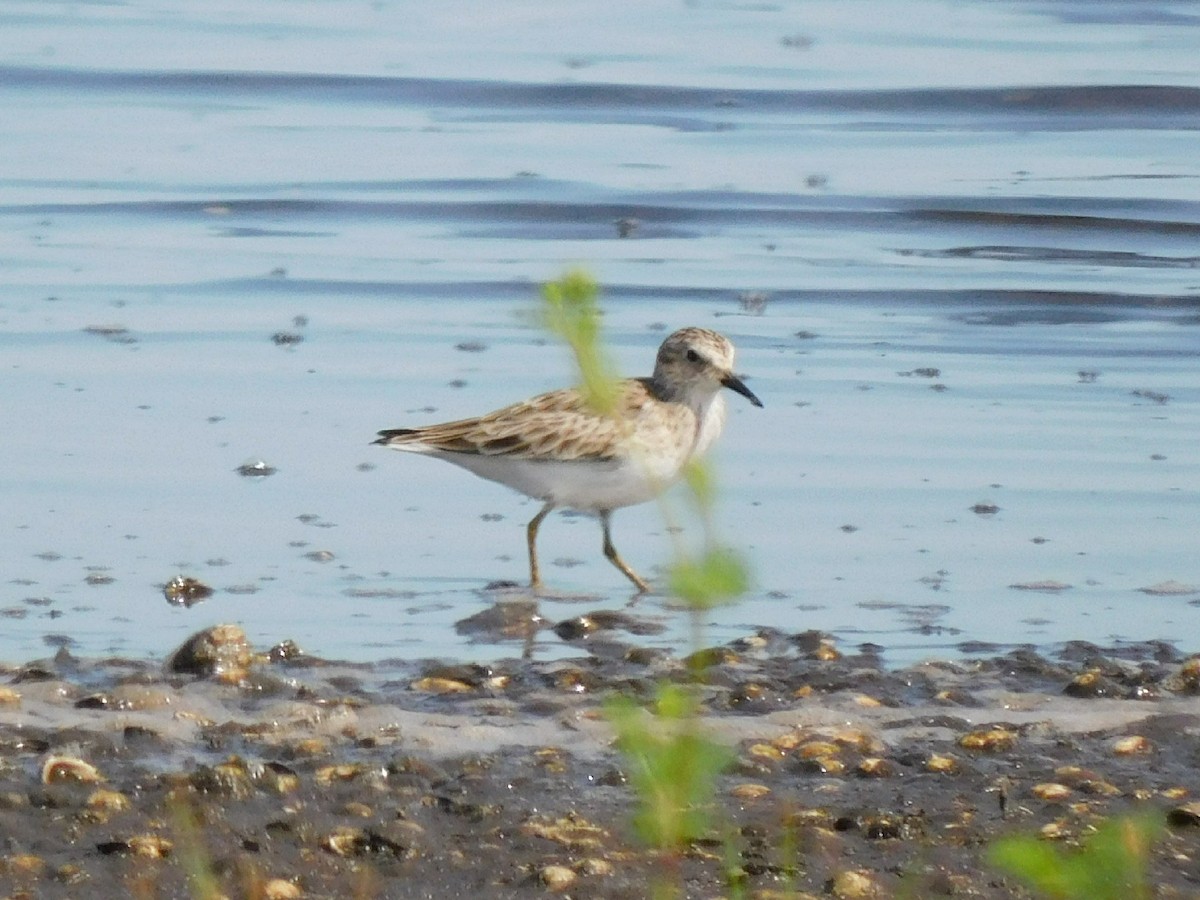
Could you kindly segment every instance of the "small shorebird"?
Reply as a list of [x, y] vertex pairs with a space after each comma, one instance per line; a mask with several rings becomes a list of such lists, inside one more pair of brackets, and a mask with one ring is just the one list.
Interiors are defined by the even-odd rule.
[[536, 548], [538, 528], [551, 511], [560, 506], [598, 515], [603, 528], [603, 554], [644, 594], [650, 586], [624, 562], [612, 543], [610, 521], [614, 509], [651, 500], [679, 475], [686, 462], [709, 447], [723, 429], [725, 409], [721, 388], [730, 388], [761, 408], [760, 401], [733, 371], [734, 349], [728, 338], [708, 329], [690, 327], [674, 332], [661, 344], [652, 376], [619, 381], [615, 409], [609, 416], [594, 410], [576, 388], [548, 392], [479, 417], [421, 427], [384, 430], [374, 443], [402, 451], [425, 454], [454, 463], [486, 479], [497, 481], [545, 504], [526, 526], [532, 589], [542, 586]]

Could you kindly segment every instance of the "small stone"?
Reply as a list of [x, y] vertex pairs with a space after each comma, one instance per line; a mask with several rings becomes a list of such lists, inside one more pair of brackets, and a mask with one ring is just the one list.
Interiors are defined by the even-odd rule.
[[1100, 779], [1080, 781], [1075, 787], [1079, 792], [1093, 796], [1112, 797], [1120, 796], [1123, 792], [1110, 782]]
[[886, 748], [884, 744], [873, 734], [862, 729], [845, 727], [834, 730], [830, 736], [835, 743], [842, 747], [847, 747], [865, 755], [871, 755], [875, 756], [883, 754]]
[[235, 470], [241, 477], [256, 478], [262, 478], [275, 474], [277, 469], [261, 459], [259, 460], [252, 460], [242, 464]]
[[272, 647], [267, 652], [267, 659], [274, 663], [281, 663], [293, 662], [302, 659], [305, 655], [303, 649], [294, 641], [290, 639], [286, 639]]
[[45, 761], [42, 768], [41, 779], [44, 784], [85, 783], [96, 783], [104, 781], [104, 778], [96, 767], [77, 757], [51, 755]]
[[521, 825], [520, 829], [523, 834], [553, 841], [574, 850], [598, 849], [608, 837], [608, 831], [575, 814], [569, 814], [558, 819], [536, 816], [531, 818]]
[[320, 843], [322, 848], [340, 857], [349, 858], [363, 855], [373, 849], [370, 835], [365, 829], [347, 826], [340, 826], [323, 838]]
[[129, 798], [121, 792], [107, 789], [96, 789], [88, 798], [85, 805], [90, 810], [110, 813], [124, 811], [130, 808]]
[[235, 755], [213, 766], [200, 765], [188, 777], [188, 782], [192, 789], [200, 793], [232, 798], [239, 800], [245, 799], [253, 793], [253, 783], [244, 760]]
[[760, 742], [750, 745], [747, 749], [747, 753], [753, 758], [773, 761], [777, 761], [784, 758], [784, 752], [774, 745]]
[[1063, 840], [1069, 836], [1069, 832], [1065, 824], [1059, 820], [1045, 824], [1039, 831], [1039, 835], [1046, 840]]
[[327, 753], [329, 749], [329, 745], [326, 739], [319, 737], [307, 737], [299, 740], [292, 747], [292, 751], [296, 756], [305, 757], [319, 756]]
[[822, 756], [806, 760], [801, 770], [809, 771], [818, 774], [832, 776], [840, 776], [846, 773], [847, 765], [843, 760], [829, 756]]
[[565, 866], [557, 865], [549, 865], [542, 868], [539, 873], [539, 877], [543, 884], [551, 891], [558, 892], [566, 890], [576, 882], [578, 875], [571, 869]]
[[981, 729], [968, 733], [959, 739], [959, 746], [965, 749], [988, 753], [1002, 752], [1010, 749], [1015, 745], [1017, 734], [1004, 728]]
[[281, 795], [295, 792], [301, 785], [299, 775], [293, 770], [281, 763], [272, 761], [265, 764], [256, 779], [257, 783], [268, 790]]
[[836, 661], [842, 658], [841, 652], [829, 641], [823, 640], [814, 649], [807, 654], [807, 658], [817, 661], [821, 661], [825, 662]]
[[1138, 588], [1137, 591], [1153, 596], [1183, 596], [1200, 593], [1200, 586], [1182, 583], [1174, 580], [1168, 580], [1149, 586]]
[[275, 878], [266, 882], [262, 887], [262, 897], [266, 900], [295, 900], [302, 897], [303, 893], [299, 886], [292, 882], [281, 878]]
[[1111, 748], [1114, 755], [1121, 756], [1129, 756], [1149, 754], [1154, 750], [1153, 743], [1143, 736], [1137, 735], [1132, 735], [1114, 740]]
[[1071, 589], [1073, 585], [1050, 579], [1045, 580], [1015, 583], [1008, 585], [1012, 589], [1032, 592], [1051, 593], [1056, 593]]
[[1073, 794], [1072, 789], [1063, 784], [1057, 783], [1040, 783], [1031, 788], [1031, 793], [1037, 798], [1047, 802], [1052, 802], [1056, 803], [1065, 801]]
[[1200, 828], [1200, 802], [1192, 802], [1172, 808], [1167, 814], [1167, 824], [1173, 828]]
[[1182, 664], [1179, 670], [1165, 678], [1162, 684], [1163, 688], [1171, 692], [1188, 695], [1195, 695], [1200, 694], [1200, 657], [1192, 657]]
[[615, 867], [612, 863], [605, 859], [597, 858], [588, 858], [579, 862], [575, 868], [578, 873], [585, 876], [595, 876], [604, 877], [611, 876], [615, 871]]
[[196, 633], [187, 639], [166, 661], [167, 672], [211, 678], [226, 684], [240, 684], [248, 677], [248, 670], [253, 658], [252, 651], [245, 633], [238, 625], [220, 624]]
[[174, 605], [180, 605], [188, 608], [210, 597], [214, 592], [212, 588], [196, 579], [179, 575], [172, 579], [164, 586], [163, 591], [165, 598]]
[[354, 781], [366, 772], [366, 768], [363, 764], [355, 763], [335, 764], [318, 768], [314, 774], [314, 780], [318, 785], [327, 786], [336, 783], [345, 783]]
[[875, 757], [870, 757], [862, 760], [856, 768], [856, 772], [859, 776], [867, 778], [888, 778], [896, 775], [896, 766], [887, 759]]
[[149, 859], [161, 859], [169, 856], [173, 848], [172, 842], [156, 835], [148, 834], [134, 836], [128, 839], [129, 850], [133, 855]]
[[870, 873], [864, 870], [848, 870], [840, 872], [831, 879], [827, 885], [827, 892], [840, 900], [870, 900], [884, 896], [881, 886], [875, 881]]
[[802, 732], [793, 730], [785, 733], [771, 740], [772, 745], [787, 753], [794, 750], [803, 743], [804, 737]]
[[752, 801], [757, 800], [771, 793], [771, 789], [765, 785], [756, 783], [743, 783], [732, 787], [729, 791], [730, 796], [742, 801]]
[[5, 857], [0, 863], [0, 870], [13, 875], [27, 877], [37, 877], [43, 874], [47, 865], [44, 859], [33, 854], [24, 853]]
[[410, 688], [416, 692], [443, 695], [469, 693], [474, 692], [474, 687], [466, 682], [454, 679], [438, 677], [423, 677], [411, 683]]
[[1120, 688], [1110, 679], [1106, 677], [1098, 670], [1089, 670], [1074, 677], [1064, 689], [1066, 695], [1078, 698], [1085, 699], [1119, 696], [1121, 692]]
[[961, 765], [958, 759], [950, 755], [933, 753], [925, 760], [925, 767], [926, 771], [937, 774], [958, 774], [961, 770]]

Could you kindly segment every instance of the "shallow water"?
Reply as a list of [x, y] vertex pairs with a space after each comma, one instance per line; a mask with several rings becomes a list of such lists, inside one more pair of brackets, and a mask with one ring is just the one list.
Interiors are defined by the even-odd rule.
[[[728, 333], [764, 410], [731, 397], [731, 422], [718, 450], [723, 535], [750, 556], [757, 586], [743, 604], [713, 613], [707, 639], [724, 641], [761, 627], [829, 630], [848, 643], [877, 642], [897, 664], [974, 643], [1187, 639], [1200, 633], [1200, 592], [1139, 593], [1158, 584], [1200, 585], [1196, 559], [1200, 216], [1195, 128], [1200, 119], [1200, 18], [1189, 3], [970, 3], [557, 5], [531, 1], [485, 10], [459, 5], [10, 4], [1, 12], [0, 297], [2, 560], [0, 659], [30, 658], [68, 640], [78, 653], [162, 656], [193, 630], [220, 620], [241, 622], [260, 645], [288, 637], [324, 657], [498, 656], [514, 646], [470, 642], [453, 623], [490, 605], [486, 583], [525, 577], [523, 526], [537, 506], [452, 468], [367, 446], [377, 429], [470, 415], [571, 380], [570, 360], [531, 323], [539, 284], [583, 263], [604, 283], [608, 340], [625, 371], [645, 373], [665, 329], [700, 323]], [[589, 599], [542, 602], [550, 621], [628, 601], [627, 584], [601, 557], [596, 523], [557, 515], [542, 530], [548, 581]], [[616, 543], [635, 568], [652, 571], [671, 546], [654, 505], [617, 513]], [[668, 627], [648, 643], [679, 647], [687, 634], [680, 613], [656, 596], [634, 609]], [[160, 586], [183, 573], [218, 589], [191, 610], [168, 605]], [[236, 468], [261, 459], [278, 470], [267, 478], [239, 477]], [[546, 631], [536, 654], [576, 653]]]

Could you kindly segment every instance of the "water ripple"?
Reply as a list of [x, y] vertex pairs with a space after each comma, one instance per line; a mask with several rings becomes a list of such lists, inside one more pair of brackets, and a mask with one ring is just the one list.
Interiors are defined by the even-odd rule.
[[[47, 90], [125, 94], [200, 95], [207, 99], [273, 98], [326, 103], [376, 104], [471, 112], [476, 119], [510, 118], [515, 111], [530, 114], [541, 120], [564, 117], [572, 121], [642, 122], [681, 113], [702, 114], [722, 120], [751, 116], [869, 114], [885, 121], [905, 121], [909, 127], [939, 122], [979, 128], [1012, 128], [1014, 120], [1029, 119], [1041, 130], [1141, 129], [1194, 130], [1200, 127], [1200, 88], [1174, 85], [1103, 85], [881, 90], [824, 90], [720, 89], [647, 84], [585, 83], [549, 83], [312, 73], [282, 73], [235, 71], [132, 71], [0, 65], [0, 84], [4, 89]], [[705, 120], [660, 118], [665, 126], [720, 127]]]

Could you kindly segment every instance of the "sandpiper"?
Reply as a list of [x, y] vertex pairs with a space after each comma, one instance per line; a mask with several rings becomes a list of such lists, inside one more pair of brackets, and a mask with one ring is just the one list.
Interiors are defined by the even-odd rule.
[[603, 529], [603, 554], [644, 594], [650, 586], [621, 558], [611, 540], [611, 515], [615, 509], [651, 500], [672, 482], [691, 458], [704, 452], [721, 433], [726, 411], [720, 389], [728, 387], [761, 408], [762, 403], [733, 371], [734, 347], [728, 339], [712, 330], [690, 326], [672, 333], [661, 345], [651, 377], [621, 380], [613, 413], [597, 413], [576, 388], [545, 393], [479, 417], [426, 426], [381, 431], [375, 443], [398, 450], [429, 455], [458, 465], [477, 475], [505, 485], [545, 504], [526, 526], [532, 589], [542, 587], [535, 543], [539, 527], [553, 509], [563, 507], [598, 515]]

